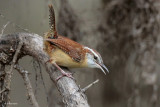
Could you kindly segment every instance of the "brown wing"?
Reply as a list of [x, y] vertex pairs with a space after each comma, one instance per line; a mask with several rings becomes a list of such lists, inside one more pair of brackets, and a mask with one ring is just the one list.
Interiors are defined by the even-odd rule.
[[66, 53], [75, 61], [80, 62], [83, 58], [84, 54], [83, 56], [84, 51], [83, 53], [83, 47], [82, 49], [83, 46], [76, 42], [72, 40], [62, 36], [58, 36], [58, 38], [56, 39], [46, 39], [47, 41], [53, 45], [54, 45], [61, 49]]

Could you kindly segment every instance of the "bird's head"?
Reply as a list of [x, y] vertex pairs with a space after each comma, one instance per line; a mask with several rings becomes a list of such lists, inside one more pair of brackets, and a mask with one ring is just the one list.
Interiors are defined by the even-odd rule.
[[86, 53], [87, 62], [87, 66], [91, 68], [97, 68], [101, 69], [104, 74], [106, 74], [105, 70], [106, 71], [109, 73], [109, 71], [105, 65], [104, 65], [101, 55], [96, 51], [87, 47], [84, 48], [87, 50]]

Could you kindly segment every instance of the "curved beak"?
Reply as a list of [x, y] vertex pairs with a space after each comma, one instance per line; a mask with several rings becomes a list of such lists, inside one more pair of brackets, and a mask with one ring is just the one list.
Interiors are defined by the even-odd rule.
[[109, 74], [109, 71], [107, 67], [103, 64], [98, 64], [97, 62], [98, 67], [98, 69], [99, 67], [106, 76], [106, 72], [105, 72], [106, 70]]

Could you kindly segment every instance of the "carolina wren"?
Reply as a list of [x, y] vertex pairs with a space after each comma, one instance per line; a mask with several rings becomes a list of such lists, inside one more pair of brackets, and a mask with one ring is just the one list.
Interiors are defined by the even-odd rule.
[[100, 68], [103, 72], [105, 75], [105, 69], [108, 73], [109, 72], [105, 65], [104, 66], [103, 61], [100, 54], [96, 51], [95, 50], [88, 47], [82, 45], [70, 39], [60, 35], [57, 33], [55, 23], [55, 15], [54, 10], [52, 5], [49, 5], [50, 19], [50, 31], [44, 34], [44, 49], [48, 54], [50, 56], [50, 60], [49, 62], [56, 66], [62, 73], [62, 77], [61, 75], [57, 80], [64, 76], [67, 76], [72, 78], [72, 75], [69, 73], [64, 72], [59, 66], [62, 66], [70, 68], [81, 68], [85, 67], [94, 68]]

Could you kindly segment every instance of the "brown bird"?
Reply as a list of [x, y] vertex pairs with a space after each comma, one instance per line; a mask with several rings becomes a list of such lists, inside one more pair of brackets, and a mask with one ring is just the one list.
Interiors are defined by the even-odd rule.
[[55, 23], [55, 15], [54, 10], [52, 5], [49, 5], [50, 19], [50, 31], [44, 34], [44, 49], [48, 54], [50, 57], [50, 58], [49, 62], [56, 66], [62, 73], [62, 76], [58, 77], [57, 79], [58, 81], [61, 77], [66, 76], [72, 78], [73, 78], [71, 74], [72, 73], [67, 73], [60, 68], [59, 66], [62, 66], [70, 68], [81, 68], [85, 67], [94, 68], [99, 68], [106, 74], [104, 70], [105, 70], [108, 72], [109, 72], [105, 65], [104, 66], [103, 61], [100, 54], [96, 51], [95, 50], [88, 47], [82, 45], [70, 39], [60, 35], [57, 33]]

